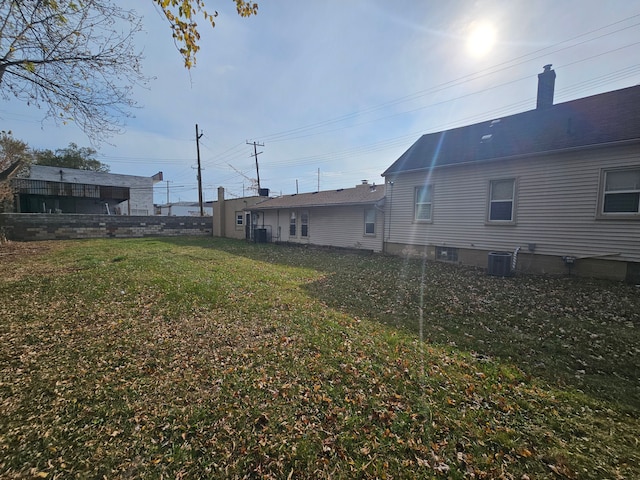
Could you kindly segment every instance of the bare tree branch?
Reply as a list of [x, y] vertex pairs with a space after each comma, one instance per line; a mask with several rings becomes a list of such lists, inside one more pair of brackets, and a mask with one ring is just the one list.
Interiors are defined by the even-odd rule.
[[132, 11], [118, 7], [110, 0], [85, 0], [81, 2], [72, 0], [5, 0], [0, 3], [0, 95], [4, 98], [14, 97], [43, 109], [46, 117], [62, 123], [73, 121], [81, 127], [93, 142], [100, 141], [119, 131], [135, 104], [131, 97], [133, 86], [146, 84], [148, 79], [141, 72], [141, 54], [134, 49], [134, 37], [141, 29], [140, 19]]

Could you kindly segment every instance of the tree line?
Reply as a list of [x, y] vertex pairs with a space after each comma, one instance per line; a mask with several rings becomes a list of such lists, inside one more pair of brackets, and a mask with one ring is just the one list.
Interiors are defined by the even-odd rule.
[[107, 173], [110, 171], [110, 166], [96, 159], [97, 150], [92, 147], [81, 147], [72, 142], [66, 147], [53, 150], [49, 149], [31, 149], [26, 142], [14, 138], [11, 133], [2, 131], [0, 135], [0, 174], [6, 170], [19, 164], [22, 166], [37, 165], [76, 169]]

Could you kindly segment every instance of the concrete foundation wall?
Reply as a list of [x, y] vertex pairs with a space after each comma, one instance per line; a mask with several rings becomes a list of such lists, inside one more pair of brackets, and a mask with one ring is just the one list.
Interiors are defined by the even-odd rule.
[[[640, 284], [640, 263], [616, 260], [615, 257], [585, 258], [577, 258], [572, 266], [566, 265], [561, 256], [543, 255], [522, 251], [518, 251], [515, 273], [549, 274], [554, 275], [564, 275], [568, 274], [586, 277], [601, 278]], [[417, 246], [394, 243], [385, 243], [385, 254], [414, 257], [421, 256], [431, 260], [436, 260], [436, 245]], [[457, 253], [457, 263], [475, 266], [482, 268], [488, 268], [490, 250], [458, 248]]]
[[211, 219], [206, 217], [129, 216], [99, 215], [47, 214], [20, 214], [6, 213], [0, 215], [0, 234], [4, 235], [8, 240], [25, 241], [92, 238], [130, 238], [154, 236], [212, 236], [212, 230]]

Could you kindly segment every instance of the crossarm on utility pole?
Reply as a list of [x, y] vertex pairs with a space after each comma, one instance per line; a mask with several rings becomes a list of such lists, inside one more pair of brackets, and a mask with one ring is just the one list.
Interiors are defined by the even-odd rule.
[[257, 146], [264, 146], [264, 144], [261, 144], [257, 142], [252, 142], [246, 141], [246, 144], [255, 146], [254, 147], [254, 154], [250, 156], [256, 157], [255, 158], [256, 168], [257, 180], [258, 192], [261, 189], [259, 172], [258, 159], [258, 155], [264, 152], [257, 152]]

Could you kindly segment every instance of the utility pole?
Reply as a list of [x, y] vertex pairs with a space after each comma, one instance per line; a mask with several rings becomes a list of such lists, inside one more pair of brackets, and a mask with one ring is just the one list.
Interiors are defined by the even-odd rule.
[[168, 179], [166, 182], [166, 204], [169, 205], [170, 201], [169, 185], [170, 181]]
[[320, 168], [318, 168], [317, 171], [317, 190], [319, 193], [320, 189]]
[[[249, 177], [229, 163], [227, 163], [228, 166], [245, 179], [247, 180], [251, 183], [251, 187], [248, 187], [252, 190], [255, 190], [260, 187], [257, 187], [257, 180]], [[243, 198], [244, 196], [244, 184], [243, 182]], [[260, 193], [258, 192], [256, 191], [256, 193]]]
[[199, 145], [199, 140], [203, 134], [199, 134], [198, 130], [198, 126], [196, 123], [195, 127], [196, 133], [196, 139], [198, 172], [197, 178], [198, 180], [198, 188], [199, 200], [200, 216], [202, 217], [204, 216], [203, 201], [202, 182], [201, 173], [201, 165]]
[[257, 146], [265, 147], [264, 146], [264, 144], [261, 144], [256, 142], [252, 142], [246, 141], [246, 144], [255, 146], [254, 147], [254, 154], [250, 156], [256, 157], [255, 158], [257, 178], [258, 191], [259, 189], [259, 192], [261, 188], [260, 183], [259, 171], [258, 160], [258, 155], [264, 152], [257, 152]]

